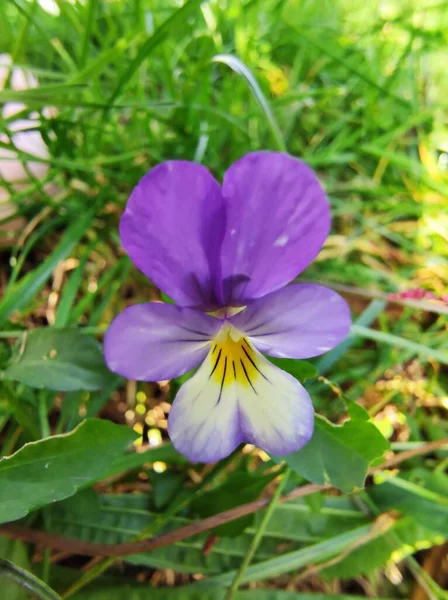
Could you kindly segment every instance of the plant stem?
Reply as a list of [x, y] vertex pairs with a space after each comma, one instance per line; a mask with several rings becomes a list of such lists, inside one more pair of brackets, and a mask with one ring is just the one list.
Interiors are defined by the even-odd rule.
[[50, 437], [50, 430], [48, 420], [47, 396], [46, 391], [42, 390], [39, 392], [38, 403], [38, 408], [40, 432], [42, 439]]
[[237, 572], [236, 573], [231, 585], [226, 594], [225, 600], [233, 600], [238, 590], [239, 585], [245, 571], [250, 564], [255, 553], [260, 543], [267, 525], [270, 519], [278, 501], [285, 487], [291, 472], [292, 471], [288, 468], [285, 472], [261, 520], [247, 552]]

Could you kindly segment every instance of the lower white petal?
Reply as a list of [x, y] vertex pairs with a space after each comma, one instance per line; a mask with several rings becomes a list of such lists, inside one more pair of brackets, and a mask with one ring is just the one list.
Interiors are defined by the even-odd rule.
[[180, 390], [173, 404], [168, 423], [170, 437], [176, 449], [192, 461], [205, 462], [214, 462], [228, 455], [242, 442], [252, 443], [271, 454], [284, 455], [296, 451], [309, 441], [313, 431], [314, 415], [311, 401], [307, 392], [296, 379], [279, 369], [265, 358], [246, 339], [229, 332], [215, 341], [207, 357], [197, 372]]

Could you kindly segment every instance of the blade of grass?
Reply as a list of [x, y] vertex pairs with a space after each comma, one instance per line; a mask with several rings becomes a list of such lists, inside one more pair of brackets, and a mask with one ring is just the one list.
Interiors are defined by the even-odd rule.
[[96, 240], [90, 244], [80, 260], [78, 265], [69, 278], [65, 286], [59, 303], [57, 307], [54, 325], [55, 328], [68, 326], [70, 315], [70, 313], [83, 280], [84, 270], [92, 250], [96, 245]]
[[279, 127], [270, 106], [262, 92], [258, 83], [252, 73], [240, 59], [232, 55], [220, 54], [213, 57], [213, 62], [225, 64], [229, 67], [236, 73], [242, 77], [248, 85], [253, 95], [263, 112], [267, 120], [277, 149], [283, 152], [287, 152], [286, 145]]
[[53, 252], [42, 264], [22, 278], [3, 299], [0, 303], [0, 326], [4, 324], [13, 312], [23, 309], [35, 296], [41, 289], [51, 275], [54, 269], [59, 262], [65, 259], [83, 236], [95, 213], [96, 208], [80, 216], [67, 230]]
[[79, 61], [79, 65], [81, 68], [85, 65], [88, 53], [91, 34], [92, 34], [93, 23], [98, 4], [98, 0], [89, 0], [87, 8], [87, 16], [84, 22], [84, 28], [83, 39]]
[[354, 324], [351, 329], [351, 333], [354, 335], [407, 350], [413, 355], [417, 354], [429, 359], [433, 359], [438, 361], [443, 364], [448, 364], [448, 352], [443, 350], [433, 349], [425, 345], [391, 334], [376, 330], [371, 329], [358, 324]]
[[233, 600], [237, 592], [245, 571], [249, 566], [258, 547], [262, 539], [264, 532], [280, 497], [288, 481], [291, 471], [289, 467], [285, 472], [273, 495], [271, 500], [257, 528], [248, 550], [225, 596], [225, 600]]
[[[335, 348], [329, 352], [317, 362], [316, 366], [320, 374], [326, 374], [331, 368], [356, 342], [356, 337], [349, 336], [340, 344]], [[371, 324], [385, 308], [387, 304], [384, 300], [374, 299], [367, 307], [355, 322], [357, 326], [367, 326]]]
[[[325, 561], [345, 550], [362, 539], [371, 540], [371, 536], [373, 525], [369, 524], [346, 532], [319, 543], [263, 561], [249, 567], [241, 579], [241, 584], [247, 583], [251, 581], [259, 581], [279, 576], [306, 566], [312, 563]], [[230, 584], [235, 576], [236, 571], [229, 572], [215, 576], [193, 585], [197, 589], [212, 586]]]
[[188, 18], [192, 12], [199, 9], [202, 0], [188, 0], [185, 4], [168, 18], [154, 33], [143, 45], [138, 52], [137, 56], [131, 62], [126, 71], [121, 75], [115, 88], [109, 99], [109, 104], [112, 105], [120, 94], [126, 85], [143, 62], [169, 35], [173, 35], [180, 25], [185, 26]]
[[0, 576], [12, 580], [29, 592], [31, 592], [38, 598], [45, 600], [61, 600], [61, 597], [53, 590], [42, 581], [27, 571], [5, 559], [0, 558]]

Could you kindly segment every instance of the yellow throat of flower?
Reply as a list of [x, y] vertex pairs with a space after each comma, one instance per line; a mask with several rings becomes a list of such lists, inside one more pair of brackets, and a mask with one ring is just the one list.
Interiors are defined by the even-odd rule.
[[263, 376], [257, 365], [257, 353], [249, 341], [230, 325], [226, 324], [220, 331], [214, 341], [209, 355], [210, 363], [210, 378], [212, 378], [223, 387], [236, 383], [242, 384], [247, 387], [251, 387], [255, 391], [253, 383], [259, 375]]

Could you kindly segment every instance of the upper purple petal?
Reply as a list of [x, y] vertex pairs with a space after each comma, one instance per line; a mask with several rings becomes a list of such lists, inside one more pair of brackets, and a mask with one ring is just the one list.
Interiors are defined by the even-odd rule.
[[266, 296], [258, 300], [229, 320], [233, 325], [250, 338], [255, 347], [260, 351], [273, 357], [303, 359], [319, 355], [330, 350], [338, 344], [348, 335], [351, 324], [350, 310], [345, 300], [338, 294], [332, 290], [322, 286], [313, 284], [293, 284]]
[[224, 209], [220, 186], [204, 166], [186, 161], [167, 161], [155, 167], [142, 178], [131, 194], [120, 224], [120, 235], [123, 246], [136, 266], [164, 292], [180, 305], [210, 310], [220, 305], [215, 295], [215, 290], [219, 289], [220, 271], [220, 251], [224, 230]]
[[236, 306], [246, 304], [280, 288], [289, 282], [315, 258], [329, 233], [330, 225], [329, 205], [324, 192], [311, 168], [302, 162], [288, 155], [276, 152], [255, 152], [245, 156], [233, 164], [224, 175], [223, 194], [226, 206], [226, 228], [221, 252], [223, 304]]
[[124, 376], [129, 379], [147, 381], [157, 381], [174, 378], [188, 372], [202, 362], [209, 350], [211, 341], [222, 325], [222, 321], [192, 309], [179, 307], [171, 304], [155, 303], [148, 303], [129, 307], [116, 317], [106, 332], [104, 343], [105, 357], [109, 369]]

